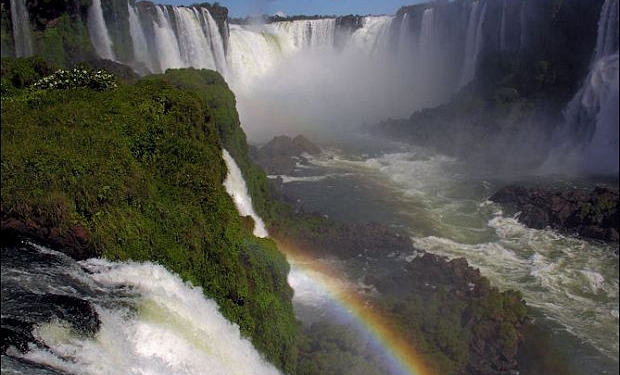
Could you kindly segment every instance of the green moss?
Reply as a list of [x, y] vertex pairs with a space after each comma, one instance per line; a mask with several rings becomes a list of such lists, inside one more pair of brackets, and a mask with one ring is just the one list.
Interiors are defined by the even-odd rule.
[[[286, 281], [289, 266], [272, 241], [256, 239], [243, 225], [234, 204], [222, 186], [227, 171], [222, 159], [223, 131], [236, 139], [243, 139], [240, 128], [225, 129], [231, 118], [236, 119], [236, 113], [223, 111], [222, 107], [234, 109], [234, 98], [217, 73], [205, 71], [177, 72], [145, 78], [136, 83], [101, 92], [83, 88], [40, 91], [18, 90], [11, 96], [2, 96], [2, 177], [1, 216], [33, 221], [41, 225], [59, 228], [61, 232], [77, 222], [89, 230], [91, 244], [106, 258], [117, 260], [133, 259], [158, 262], [203, 289], [206, 295], [216, 300], [225, 316], [240, 326], [241, 330], [270, 361], [287, 372], [294, 372], [296, 324], [291, 304], [292, 292]], [[185, 73], [202, 81], [201, 89], [183, 89], [170, 83]]]

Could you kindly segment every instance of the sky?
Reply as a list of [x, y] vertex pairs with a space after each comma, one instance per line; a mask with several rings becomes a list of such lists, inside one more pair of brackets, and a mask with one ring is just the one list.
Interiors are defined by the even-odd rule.
[[[313, 15], [317, 14], [322, 15], [342, 15], [353, 14], [364, 15], [371, 14], [375, 15], [384, 14], [393, 15], [401, 6], [430, 1], [431, 0], [220, 0], [219, 3], [229, 9], [229, 17], [244, 17], [248, 15], [265, 14], [273, 15], [277, 12], [283, 12], [287, 15]], [[157, 3], [177, 5], [189, 5], [196, 3], [204, 2], [206, 0], [151, 0]], [[211, 4], [216, 1], [210, 0]]]

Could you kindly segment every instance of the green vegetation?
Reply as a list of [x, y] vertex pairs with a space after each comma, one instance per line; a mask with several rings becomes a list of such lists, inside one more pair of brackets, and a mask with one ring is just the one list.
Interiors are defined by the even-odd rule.
[[113, 89], [117, 87], [114, 76], [104, 71], [98, 71], [75, 68], [71, 70], [65, 70], [61, 69], [56, 71], [51, 75], [41, 78], [32, 85], [32, 88], [36, 90], [56, 90], [82, 87], [100, 91], [104, 91]]
[[33, 90], [25, 88], [41, 78], [48, 68], [40, 59], [23, 59], [18, 61], [2, 60], [2, 159], [1, 217], [32, 222], [43, 228], [58, 228], [62, 235], [75, 225], [81, 225], [88, 231], [90, 244], [101, 256], [116, 260], [147, 260], [160, 263], [203, 289], [205, 294], [217, 301], [223, 314], [238, 325], [270, 362], [288, 372], [293, 372], [296, 364], [296, 323], [291, 305], [292, 290], [287, 283], [288, 264], [273, 242], [253, 237], [221, 184], [227, 173], [222, 157], [222, 147], [227, 147], [233, 156], [248, 155], [234, 105], [234, 98], [218, 73], [202, 70], [169, 71], [163, 75], [145, 77], [132, 84], [122, 84], [104, 91], [81, 86], [57, 90]]

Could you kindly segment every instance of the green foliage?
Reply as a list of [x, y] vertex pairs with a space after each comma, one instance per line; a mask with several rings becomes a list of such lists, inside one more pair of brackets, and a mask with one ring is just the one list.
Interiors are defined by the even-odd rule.
[[[175, 75], [184, 75], [182, 71], [142, 79], [131, 85], [121, 85], [115, 90], [101, 91], [79, 86], [70, 90], [18, 91], [13, 97], [2, 96], [2, 174], [1, 215], [56, 228], [63, 234], [75, 223], [88, 229], [90, 244], [108, 259], [148, 260], [160, 263], [203, 289], [206, 295], [217, 301], [224, 316], [236, 323], [268, 360], [287, 372], [293, 372], [296, 364], [295, 351], [296, 324], [291, 304], [292, 292], [286, 281], [288, 265], [271, 240], [256, 239], [243, 225], [234, 204], [221, 185], [227, 172], [222, 157], [222, 128], [232, 122], [218, 117], [222, 112], [211, 106], [207, 99], [221, 93], [220, 106], [235, 107], [224, 102], [233, 98], [218, 73], [194, 70], [186, 74], [205, 83], [199, 90], [182, 89], [170, 83]], [[241, 139], [238, 126], [229, 133]]]
[[28, 58], [17, 58], [19, 59], [3, 58], [2, 60], [0, 69], [1, 73], [2, 94], [15, 91], [15, 89], [19, 89], [27, 87], [33, 84], [43, 76], [50, 74], [53, 70], [53, 67], [40, 57], [32, 57]]
[[40, 55], [48, 61], [59, 66], [66, 67], [78, 62], [95, 58], [96, 56], [91, 43], [85, 22], [79, 18], [71, 17], [67, 14], [63, 14], [46, 25], [43, 30], [34, 32], [35, 49]]
[[379, 375], [387, 372], [382, 367], [376, 352], [370, 344], [368, 338], [357, 332], [354, 328], [347, 325], [331, 324], [322, 322], [305, 328], [300, 336], [298, 345], [300, 349], [298, 375]]
[[100, 91], [104, 91], [113, 89], [117, 87], [116, 81], [113, 75], [101, 70], [97, 71], [75, 68], [70, 70], [59, 69], [51, 75], [44, 77], [33, 84], [32, 88], [40, 90], [56, 90], [82, 87]]

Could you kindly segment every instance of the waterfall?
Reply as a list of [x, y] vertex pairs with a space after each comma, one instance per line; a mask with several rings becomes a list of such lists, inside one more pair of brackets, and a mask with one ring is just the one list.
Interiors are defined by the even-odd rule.
[[[193, 287], [162, 266], [147, 262], [111, 262], [100, 259], [91, 259], [77, 263], [65, 255], [43, 247], [28, 244], [15, 248], [2, 248], [2, 326], [4, 339], [5, 327], [15, 324], [21, 330], [34, 323], [33, 336], [46, 346], [39, 346], [32, 343], [26, 353], [9, 350], [9, 355], [2, 354], [2, 374], [67, 374], [100, 375], [174, 374], [178, 375], [213, 374], [239, 374], [278, 375], [278, 370], [264, 361], [248, 339], [242, 337], [238, 326], [228, 321], [220, 312], [216, 301], [205, 298], [201, 288]], [[85, 329], [93, 329], [94, 335], [83, 334]], [[59, 317], [52, 319], [44, 318], [55, 314]]]
[[141, 71], [143, 69], [136, 69], [143, 73], [153, 72], [156, 70], [152, 60], [149, 54], [147, 40], [142, 26], [140, 22], [139, 17], [135, 9], [128, 2], [128, 17], [130, 34], [132, 41], [135, 62], [134, 60], [131, 65], [135, 65], [138, 63], [142, 63], [146, 68], [146, 72]]
[[263, 221], [255, 212], [252, 204], [252, 200], [248, 193], [247, 187], [245, 181], [239, 168], [234, 160], [227, 150], [223, 149], [223, 157], [229, 172], [224, 182], [224, 186], [228, 194], [232, 197], [237, 208], [241, 216], [251, 216], [255, 224], [253, 234], [258, 237], [264, 238], [268, 236], [268, 234]]
[[479, 1], [471, 3], [471, 7], [468, 20], [465, 47], [465, 57], [459, 86], [461, 88], [471, 81], [475, 77], [478, 55], [482, 48], [483, 40], [482, 25], [484, 21], [486, 13], [486, 1], [482, 6], [481, 10], [479, 12]]
[[411, 50], [410, 30], [409, 32], [410, 24], [409, 17], [408, 13], [404, 13], [401, 22], [399, 29], [398, 38], [398, 52], [399, 56], [404, 57], [409, 57]]
[[393, 17], [387, 16], [369, 16], [364, 18], [363, 23], [363, 27], [355, 31], [352, 36], [351, 41], [348, 47], [359, 49], [369, 55], [385, 54], [389, 53], [389, 44], [390, 30], [393, 19]]
[[216, 70], [216, 63], [211, 48], [210, 38], [204, 32], [198, 17], [201, 16], [193, 8], [181, 7], [173, 7], [172, 9], [176, 22], [176, 28], [177, 42], [183, 67], [194, 67], [200, 69], [207, 69]]
[[507, 0], [503, 0], [502, 3], [501, 17], [500, 32], [500, 50], [504, 51], [505, 49], [506, 51], [506, 6]]
[[28, 11], [24, 0], [10, 0], [11, 17], [16, 57], [28, 57], [33, 55], [32, 35]]
[[618, 68], [618, 0], [606, 0], [601, 10], [596, 45], [590, 70], [581, 88], [569, 103], [564, 113], [567, 125], [563, 131], [573, 135], [570, 148], [574, 148], [573, 143], [582, 144], [583, 148], [578, 151], [578, 159], [579, 168], [590, 173], [612, 173], [618, 176], [618, 123], [619, 119], [618, 110]]
[[[201, 9], [204, 23], [211, 46], [216, 64], [217, 69], [226, 79], [229, 75], [228, 66], [223, 38], [218, 29], [216, 22], [213, 18], [208, 10], [204, 8]], [[196, 13], [198, 11], [194, 9]]]
[[101, 0], [93, 0], [91, 7], [88, 10], [88, 21], [87, 21], [90, 37], [96, 52], [103, 59], [115, 60], [115, 56], [113, 50], [113, 44], [106, 25], [101, 4]]
[[424, 58], [426, 56], [431, 56], [435, 45], [433, 25], [433, 8], [427, 8], [423, 13], [421, 24], [420, 36], [419, 51], [420, 55]]
[[156, 51], [159, 61], [160, 71], [162, 72], [169, 68], [180, 68], [184, 67], [176, 36], [171, 26], [168, 11], [165, 6], [157, 6], [156, 9], [157, 15], [156, 20], [153, 20], [153, 25]]
[[520, 46], [522, 49], [526, 47], [526, 16], [525, 18], [526, 10], [526, 0], [523, 0], [521, 5], [520, 14], [519, 19], [520, 17]]
[[286, 21], [276, 22], [272, 24], [277, 34], [286, 39], [298, 50], [310, 47], [313, 48], [332, 48], [334, 44], [336, 28], [336, 18], [326, 18], [324, 19], [304, 20]]

